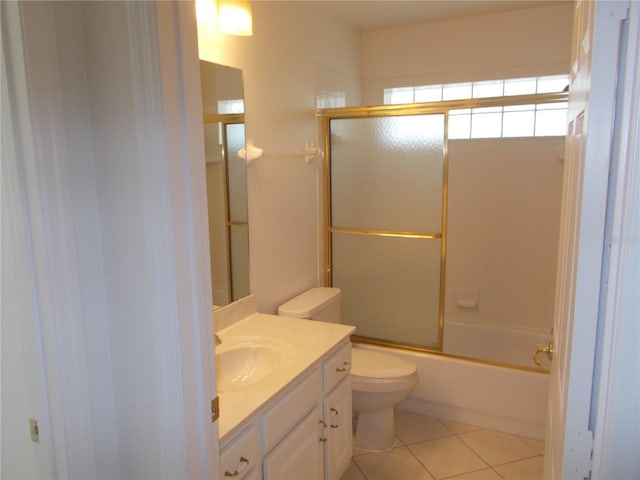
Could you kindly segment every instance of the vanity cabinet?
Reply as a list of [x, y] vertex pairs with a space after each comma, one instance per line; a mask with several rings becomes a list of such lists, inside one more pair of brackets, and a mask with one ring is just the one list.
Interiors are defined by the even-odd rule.
[[350, 370], [351, 354], [351, 344], [347, 340], [340, 347], [291, 385], [287, 386], [262, 408], [245, 421], [239, 432], [222, 444], [221, 461], [223, 478], [234, 478], [238, 480], [277, 479], [339, 480], [349, 464], [352, 452], [352, 419]]
[[[281, 419], [278, 424], [281, 431], [292, 429], [265, 458], [263, 465], [264, 479], [314, 479], [339, 480], [349, 464], [352, 453], [352, 415], [350, 374], [351, 344], [346, 342], [340, 349], [323, 362], [322, 367], [309, 374], [264, 416], [263, 420], [269, 419], [274, 420], [281, 414], [287, 415], [287, 420]], [[265, 429], [266, 448], [270, 446], [268, 439], [273, 439], [272, 429]], [[304, 416], [299, 414], [303, 412], [310, 412]]]

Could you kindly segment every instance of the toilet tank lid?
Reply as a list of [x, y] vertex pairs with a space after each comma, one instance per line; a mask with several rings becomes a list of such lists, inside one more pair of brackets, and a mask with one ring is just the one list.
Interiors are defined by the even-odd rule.
[[317, 287], [310, 289], [279, 306], [278, 311], [278, 315], [299, 318], [311, 318], [322, 309], [339, 300], [341, 293], [340, 289], [332, 287]]

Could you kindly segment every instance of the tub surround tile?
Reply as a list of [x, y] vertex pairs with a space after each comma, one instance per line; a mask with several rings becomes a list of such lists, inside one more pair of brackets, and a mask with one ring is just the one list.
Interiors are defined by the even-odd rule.
[[539, 455], [540, 454], [515, 435], [482, 429], [477, 431], [472, 432], [459, 435], [458, 438], [490, 465], [498, 465]]
[[468, 447], [456, 437], [446, 437], [409, 446], [408, 448], [433, 476], [437, 480], [465, 473], [485, 469], [489, 466]]
[[358, 456], [354, 460], [365, 475], [367, 480], [433, 480], [433, 478], [418, 461], [406, 447], [401, 447], [383, 452]]
[[408, 445], [430, 440], [451, 436], [452, 434], [439, 420], [433, 417], [425, 416], [409, 412], [398, 412], [395, 417], [396, 435], [404, 445]]
[[540, 480], [543, 478], [544, 458], [545, 457], [539, 456], [527, 459], [494, 467], [495, 470], [506, 480]]

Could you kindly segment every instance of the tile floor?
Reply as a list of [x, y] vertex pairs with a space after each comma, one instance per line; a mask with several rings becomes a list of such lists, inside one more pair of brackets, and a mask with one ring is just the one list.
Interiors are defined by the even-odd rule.
[[407, 412], [396, 412], [396, 444], [392, 450], [376, 453], [354, 449], [352, 461], [341, 480], [517, 480], [542, 480], [544, 445], [542, 441]]

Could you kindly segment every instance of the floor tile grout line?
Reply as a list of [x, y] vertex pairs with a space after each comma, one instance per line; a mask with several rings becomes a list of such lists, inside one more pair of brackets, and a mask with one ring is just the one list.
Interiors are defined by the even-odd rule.
[[[397, 435], [394, 436], [396, 441], [390, 451], [400, 448], [404, 448], [416, 461], [425, 472], [435, 480], [441, 480], [454, 479], [459, 476], [470, 474], [490, 469], [498, 477], [503, 480], [506, 478], [496, 470], [496, 467], [500, 467], [540, 457], [544, 458], [544, 453], [539, 452], [539, 449], [526, 442], [524, 438], [534, 440], [539, 440], [529, 437], [524, 437], [514, 434], [506, 434], [516, 438], [536, 453], [525, 457], [494, 465], [490, 464], [478, 453], [460, 437], [463, 435], [481, 430], [485, 430], [491, 432], [506, 433], [482, 427], [477, 427], [470, 430], [461, 431], [457, 433], [447, 426], [440, 418], [424, 415], [434, 420], [450, 434], [412, 443], [406, 443]], [[455, 437], [465, 448], [482, 462], [486, 466], [476, 469], [450, 476], [438, 478], [424, 465], [410, 447], [451, 437]], [[355, 458], [370, 455], [375, 455], [384, 452], [374, 452], [362, 451], [358, 454], [353, 454], [351, 460], [357, 469], [365, 480], [369, 479]], [[446, 420], [452, 423], [460, 423], [448, 420]], [[414, 412], [402, 412], [401, 414]]]
[[436, 480], [436, 476], [424, 465], [411, 449], [407, 446], [406, 448], [409, 452], [416, 460], [429, 475], [432, 479]]
[[[516, 435], [489, 429], [483, 428], [482, 430], [490, 432], [495, 432], [510, 436], [516, 438], [531, 450], [535, 452], [535, 455], [532, 455], [513, 460], [507, 462], [501, 463], [494, 465], [490, 464], [488, 461], [481, 457], [480, 453], [476, 452], [474, 448], [466, 442], [462, 437], [458, 439], [466, 445], [466, 446], [483, 459], [483, 461], [493, 468], [495, 466], [499, 466], [524, 460], [538, 456], [544, 456], [541, 454], [534, 448], [529, 445]], [[461, 435], [455, 435], [459, 437]]]
[[[467, 472], [463, 472], [448, 477], [444, 477], [438, 478], [426, 467], [409, 447], [409, 446], [405, 447], [418, 462], [429, 474], [433, 479], [438, 480], [444, 480], [447, 478], [454, 478], [454, 477], [487, 469], [488, 468], [493, 469], [493, 467], [481, 457], [473, 450], [458, 438], [461, 444], [468, 449], [470, 453], [476, 456], [481, 462], [485, 464], [484, 467], [480, 468], [476, 470], [471, 470]], [[454, 434], [449, 436], [428, 440], [423, 442], [419, 442], [412, 445], [417, 445], [421, 443], [427, 443], [438, 440], [441, 440], [445, 438], [458, 437]], [[499, 476], [503, 478], [500, 474]]]
[[544, 455], [540, 454], [536, 454], [528, 457], [525, 457], [507, 462], [502, 463], [490, 466], [493, 468], [496, 467], [499, 467], [512, 464], [539, 457], [542, 457], [544, 460]]
[[[539, 454], [508, 462], [502, 464], [492, 465], [486, 460], [459, 436], [481, 430], [493, 431], [492, 430], [480, 427], [470, 431], [456, 433], [445, 424], [438, 417], [432, 417], [437, 423], [444, 427], [446, 431], [450, 432], [450, 435], [431, 439], [423, 442], [416, 442], [412, 444], [407, 444], [398, 437], [396, 437], [407, 449], [418, 462], [429, 474], [432, 478], [436, 479], [436, 477], [419, 459], [409, 447], [409, 446], [450, 437], [455, 437], [473, 454], [485, 464], [484, 467], [455, 475], [444, 477], [436, 480], [444, 480], [458, 476], [465, 475], [489, 469], [493, 471], [496, 475], [502, 479], [506, 478], [498, 472], [494, 467], [497, 466], [507, 465], [539, 456]], [[516, 435], [513, 435], [533, 450], [536, 450]]]
[[485, 466], [487, 467], [480, 468], [476, 470], [472, 470], [467, 472], [457, 474], [445, 477], [441, 477], [441, 478], [436, 480], [451, 480], [451, 479], [455, 480], [456, 478], [461, 476], [479, 472], [485, 470], [491, 470], [502, 479], [504, 479], [504, 477], [497, 472], [491, 467], [489, 466]]
[[367, 476], [355, 459], [355, 457], [352, 457], [351, 461], [355, 464], [356, 467], [360, 472], [364, 478], [365, 480], [369, 480]]
[[504, 480], [505, 478], [505, 477], [492, 467], [492, 471], [499, 477]]

